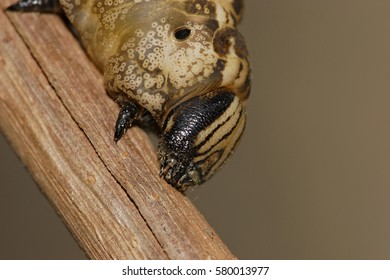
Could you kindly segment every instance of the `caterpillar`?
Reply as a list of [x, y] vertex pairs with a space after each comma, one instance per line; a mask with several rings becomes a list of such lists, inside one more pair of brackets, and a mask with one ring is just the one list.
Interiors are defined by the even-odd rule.
[[104, 75], [106, 92], [120, 105], [120, 111], [115, 125], [114, 141], [118, 141], [133, 124], [147, 125], [153, 123], [157, 125], [159, 132], [158, 157], [161, 165], [160, 176], [177, 189], [182, 192], [201, 184], [213, 176], [234, 151], [244, 130], [246, 121], [246, 101], [249, 95], [251, 82], [247, 48], [243, 37], [236, 28], [242, 17], [243, 0], [21, 0], [7, 9], [13, 11], [64, 12], [80, 36], [82, 43], [91, 59]]

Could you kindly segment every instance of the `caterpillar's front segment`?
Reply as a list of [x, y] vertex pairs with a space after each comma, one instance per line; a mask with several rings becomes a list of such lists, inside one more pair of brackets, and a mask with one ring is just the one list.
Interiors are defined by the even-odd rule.
[[155, 122], [160, 130], [160, 140], [158, 148], [162, 177], [180, 191], [199, 185], [211, 177], [220, 167], [234, 150], [244, 129], [246, 117], [245, 104], [250, 88], [250, 72], [244, 39], [236, 28], [241, 16], [243, 0], [58, 0], [23, 0], [12, 6], [9, 10], [44, 11], [56, 11], [60, 6], [78, 32], [90, 57], [104, 74], [107, 93], [117, 101], [121, 108], [115, 128], [115, 139], [119, 140], [127, 129], [135, 122]]

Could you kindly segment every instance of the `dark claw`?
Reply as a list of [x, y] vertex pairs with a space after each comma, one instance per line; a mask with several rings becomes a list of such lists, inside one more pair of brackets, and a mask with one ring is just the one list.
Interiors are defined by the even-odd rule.
[[58, 0], [20, 0], [20, 1], [10, 6], [6, 9], [7, 11], [18, 12], [52, 12], [57, 13], [61, 11], [61, 9]]
[[139, 111], [137, 106], [130, 102], [128, 102], [123, 104], [119, 113], [115, 126], [114, 140], [115, 142], [119, 141], [126, 131], [126, 130], [132, 126], [133, 122], [137, 115]]

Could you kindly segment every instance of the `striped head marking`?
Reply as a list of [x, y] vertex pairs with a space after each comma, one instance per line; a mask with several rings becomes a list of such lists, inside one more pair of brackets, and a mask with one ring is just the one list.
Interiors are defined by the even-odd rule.
[[225, 89], [219, 89], [205, 95], [193, 98], [183, 103], [179, 106], [172, 110], [168, 116], [163, 128], [164, 132], [160, 139], [159, 150], [159, 154], [161, 165], [161, 170], [160, 174], [167, 181], [181, 191], [184, 191], [191, 187], [199, 185], [210, 178], [221, 166], [233, 151], [237, 144], [244, 129], [246, 117], [245, 112], [238, 97]]

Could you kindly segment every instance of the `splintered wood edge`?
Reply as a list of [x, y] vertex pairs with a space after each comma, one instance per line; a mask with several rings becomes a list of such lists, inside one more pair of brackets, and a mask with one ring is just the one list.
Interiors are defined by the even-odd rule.
[[[144, 132], [137, 128], [129, 130], [125, 137], [117, 145], [112, 141], [113, 125], [118, 109], [115, 103], [108, 98], [104, 91], [102, 76], [88, 59], [78, 43], [56, 15], [6, 13], [0, 11], [0, 22], [2, 29], [0, 36], [0, 126], [19, 156], [89, 258], [98, 259], [235, 259], [235, 257], [188, 199], [158, 177], [158, 167], [155, 152]], [[12, 3], [8, 0], [1, 3], [3, 9]]]

